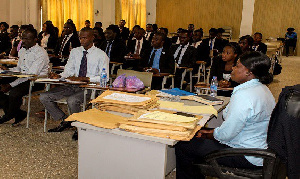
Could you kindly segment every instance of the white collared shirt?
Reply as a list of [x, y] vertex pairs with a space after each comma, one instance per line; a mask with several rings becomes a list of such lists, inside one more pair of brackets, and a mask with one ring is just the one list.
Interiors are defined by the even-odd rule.
[[146, 40], [148, 41], [150, 37], [152, 32], [146, 32], [145, 35]]
[[[182, 58], [185, 53], [185, 52], [189, 45], [189, 43], [187, 44], [182, 48], [181, 52], [182, 53], [178, 55], [180, 55], [178, 61], [177, 65], [178, 64], [182, 64], [181, 63]], [[179, 51], [182, 46], [183, 45], [179, 45], [177, 49], [174, 54], [174, 60], [176, 58], [179, 52]]]
[[[107, 73], [107, 79], [109, 79], [109, 59], [105, 52], [98, 48], [94, 46], [93, 46], [87, 50], [87, 55], [86, 54], [87, 60], [87, 72], [86, 77], [90, 77], [90, 82], [99, 82], [100, 80], [100, 72], [101, 74], [103, 68], [105, 68]], [[82, 58], [83, 56], [83, 51], [86, 51], [81, 45], [80, 47], [74, 48], [71, 50], [68, 62], [67, 63], [64, 70], [60, 75], [64, 78], [71, 77], [69, 76], [74, 76], [78, 77]]]
[[137, 49], [138, 41], [140, 41], [139, 55], [141, 52], [141, 51], [143, 43], [143, 37], [141, 40], [137, 40], [136, 38], [136, 41], [134, 53], [135, 53]]
[[[49, 58], [47, 53], [46, 50], [37, 44], [29, 49], [21, 48], [18, 54], [19, 56], [17, 67], [12, 68], [11, 70], [14, 71], [20, 72], [24, 74], [34, 74], [40, 76], [45, 76], [48, 74], [49, 62]], [[19, 78], [11, 83], [9, 84], [13, 87], [14, 87], [28, 80], [28, 78]]]

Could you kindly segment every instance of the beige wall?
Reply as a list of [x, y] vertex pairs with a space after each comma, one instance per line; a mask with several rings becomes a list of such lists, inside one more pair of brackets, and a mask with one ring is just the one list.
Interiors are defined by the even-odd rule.
[[[254, 7], [253, 32], [261, 32], [264, 39], [271, 37], [277, 38], [278, 37], [284, 37], [287, 28], [292, 27], [296, 28], [295, 32], [300, 33], [300, 12], [299, 14], [300, 6], [300, 0], [284, 0], [286, 1], [278, 0], [256, 0]], [[298, 39], [297, 46], [297, 51], [300, 52], [300, 44]]]
[[242, 16], [243, 0], [184, 0], [157, 0], [156, 18], [156, 22], [159, 27], [163, 26], [168, 28], [170, 32], [175, 32], [179, 27], [186, 28], [191, 23], [195, 24], [195, 28], [200, 28], [201, 26], [206, 34], [211, 27], [215, 27], [217, 28], [225, 26], [229, 26], [233, 28], [233, 38], [237, 38], [239, 35], [241, 20]]

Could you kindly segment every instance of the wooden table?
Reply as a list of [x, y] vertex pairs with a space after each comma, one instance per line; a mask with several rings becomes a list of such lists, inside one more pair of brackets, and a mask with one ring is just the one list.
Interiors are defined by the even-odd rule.
[[[202, 83], [198, 83], [193, 87], [196, 89], [196, 93], [199, 94], [208, 94], [208, 93], [210, 90], [210, 85], [208, 84]], [[219, 86], [217, 90], [227, 91], [231, 91], [234, 89], [231, 87], [226, 88], [220, 87]]]
[[[120, 178], [125, 179], [162, 179], [176, 167], [175, 152], [174, 146], [178, 141], [171, 139], [150, 136], [129, 132], [119, 129], [106, 129], [79, 122], [73, 122], [72, 125], [78, 128], [79, 137], [78, 140], [78, 179], [87, 178], [111, 178], [116, 179]], [[220, 113], [227, 104], [228, 104], [229, 98], [222, 98], [226, 101], [221, 105], [214, 106]], [[197, 105], [201, 105], [201, 104], [191, 101], [184, 100], [185, 103]], [[116, 114], [126, 117], [131, 117], [129, 115], [113, 112]]]

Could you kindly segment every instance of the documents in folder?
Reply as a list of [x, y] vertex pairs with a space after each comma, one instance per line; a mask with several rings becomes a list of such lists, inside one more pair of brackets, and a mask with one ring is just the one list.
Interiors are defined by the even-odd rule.
[[202, 105], [196, 106], [190, 106], [186, 105], [183, 103], [179, 102], [175, 102], [165, 101], [159, 100], [158, 103], [160, 104], [159, 107], [161, 109], [174, 111], [179, 112], [183, 112], [185, 113], [198, 115], [199, 114], [214, 114], [216, 117], [218, 113], [216, 109], [215, 109], [211, 106], [206, 106]]
[[173, 139], [178, 140], [183, 140], [187, 141], [191, 139], [195, 134], [202, 126], [198, 126], [197, 124], [203, 117], [188, 117], [180, 115], [167, 113], [159, 111], [140, 111], [135, 115], [131, 118], [128, 119], [128, 122], [122, 123], [120, 124], [119, 128], [132, 132], [147, 135], [160, 137]]
[[110, 129], [113, 129], [118, 127], [120, 123], [124, 123], [126, 120], [126, 118], [121, 116], [98, 110], [99, 109], [94, 108], [83, 112], [78, 113], [74, 113], [67, 118], [66, 121], [76, 121], [93, 125], [98, 127]]
[[179, 98], [186, 100], [191, 100], [202, 103], [202, 104], [213, 105], [219, 105], [223, 104], [223, 100], [221, 100], [217, 98], [206, 95], [200, 95], [196, 96], [182, 96]]

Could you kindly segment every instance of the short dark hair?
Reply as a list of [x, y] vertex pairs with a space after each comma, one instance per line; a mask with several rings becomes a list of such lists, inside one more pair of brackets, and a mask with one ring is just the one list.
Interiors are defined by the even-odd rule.
[[185, 33], [189, 34], [189, 31], [185, 29], [184, 29], [179, 33]]
[[119, 20], [122, 21], [124, 21], [125, 23], [127, 22], [123, 19]]
[[148, 25], [152, 26], [153, 25], [149, 23], [146, 25]]
[[213, 33], [217, 33], [217, 29], [216, 28], [212, 28], [208, 31], [211, 33], [212, 32]]
[[3, 24], [6, 30], [7, 29], [9, 28], [9, 25], [5, 22], [1, 22], [0, 24]]
[[37, 30], [33, 28], [27, 28], [23, 33], [27, 32], [25, 33], [31, 33], [35, 39], [36, 37], [37, 39]]
[[254, 33], [254, 35], [258, 35], [257, 34], [261, 36], [262, 37], [263, 36], [262, 33], [258, 32]]
[[79, 31], [82, 32], [88, 32], [93, 34], [94, 32], [92, 28], [88, 27], [84, 27]]
[[269, 57], [263, 53], [254, 51], [255, 52], [247, 52], [241, 55], [240, 58], [240, 62], [248, 69], [249, 69], [256, 78], [259, 79], [260, 82], [264, 84], [268, 84], [272, 82], [273, 80], [273, 75], [269, 72], [271, 65], [271, 61]]
[[16, 29], [18, 30], [19, 28], [19, 26], [17, 25], [13, 25], [9, 28]]
[[113, 24], [109, 25], [106, 29], [107, 30], [111, 30], [118, 35], [120, 34], [120, 31], [118, 26]]
[[246, 35], [241, 37], [240, 37], [239, 41], [246, 39], [248, 41], [248, 45], [251, 46], [252, 46], [254, 41], [252, 37], [250, 35]]
[[163, 30], [164, 30], [167, 35], [168, 33], [168, 29], [163, 27], [159, 28]]
[[195, 29], [194, 33], [199, 32], [202, 34], [203, 37], [203, 29], [201, 28], [196, 30]]
[[90, 23], [90, 20], [89, 20], [84, 21]]
[[31, 28], [31, 26], [27, 25], [22, 25], [21, 24], [20, 29], [28, 30], [27, 29]]
[[190, 25], [188, 26], [192, 25], [194, 28], [194, 24], [188, 24]]
[[230, 42], [223, 47], [225, 48], [227, 46], [232, 48], [235, 54], [237, 54], [239, 56], [242, 52], [242, 51], [238, 43], [236, 42]]
[[286, 30], [288, 31], [292, 31], [296, 30], [292, 27], [291, 27]]
[[226, 31], [222, 28], [218, 28], [217, 31], [217, 33], [224, 33]]
[[102, 22], [95, 22], [95, 24], [98, 24], [102, 26]]
[[153, 35], [161, 36], [162, 37], [162, 41], [165, 41], [166, 37], [166, 35], [165, 34], [160, 32], [157, 32]]

